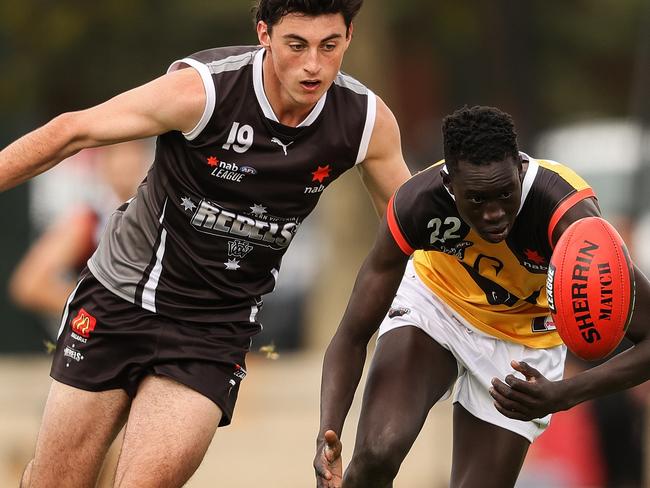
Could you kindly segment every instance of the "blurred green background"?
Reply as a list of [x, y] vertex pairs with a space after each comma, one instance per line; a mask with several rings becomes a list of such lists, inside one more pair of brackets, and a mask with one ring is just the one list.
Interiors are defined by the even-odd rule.
[[[367, 0], [355, 23], [354, 40], [344, 62], [344, 70], [365, 83], [388, 103], [400, 124], [404, 154], [413, 173], [442, 157], [440, 125], [443, 116], [464, 105], [494, 105], [512, 114], [518, 128], [520, 148], [533, 156], [558, 160], [573, 167], [596, 188], [605, 215], [615, 223], [642, 269], [650, 270], [650, 127], [650, 0], [577, 0], [566, 2], [501, 0], [483, 1]], [[212, 1], [110, 0], [91, 2], [76, 0], [0, 0], [0, 148], [62, 112], [86, 108], [163, 74], [171, 62], [199, 50], [219, 46], [257, 43], [249, 0]], [[306, 253], [294, 248], [287, 256], [316, 262], [320, 267], [311, 290], [271, 304], [268, 332], [286, 326], [293, 337], [284, 348], [303, 347], [311, 352], [308, 383], [314, 387], [322, 354], [345, 305], [358, 265], [370, 246], [377, 220], [359, 184], [346, 175], [325, 194], [314, 218], [327, 233], [306, 246]], [[29, 215], [31, 184], [26, 184], [0, 194], [0, 353], [39, 353], [39, 377], [46, 381], [43, 341], [46, 337], [41, 318], [10, 303], [6, 280], [39, 231]], [[632, 396], [611, 398], [593, 407], [592, 415], [601, 416], [600, 435], [606, 426], [627, 445], [603, 440], [603, 458], [612, 460], [609, 467], [640, 479], [641, 439], [648, 395], [642, 391], [633, 407], [623, 409]], [[565, 434], [548, 452], [561, 452], [562, 445], [591, 446], [595, 441], [573, 436], [585, 414], [574, 408], [565, 417]], [[25, 444], [24, 451], [10, 456], [17, 477], [31, 451], [31, 431], [16, 423], [15, 435], [4, 435], [10, 445]], [[40, 402], [20, 400], [3, 428], [7, 431], [25, 404], [30, 406], [29, 429], [36, 429]], [[554, 485], [540, 474], [553, 474], [544, 464], [527, 479], [526, 487], [574, 486], [578, 484]], [[28, 355], [5, 375], [20, 382], [19, 372], [30, 369]], [[303, 370], [305, 365], [291, 366], [291, 360], [275, 366]], [[569, 363], [567, 375], [585, 367]], [[447, 454], [448, 439], [436, 447]], [[306, 479], [311, 479], [309, 460], [305, 461]], [[18, 390], [7, 387], [8, 402]], [[588, 469], [592, 473], [600, 461], [593, 459]], [[292, 279], [289, 263], [284, 263], [290, 284]], [[46, 387], [38, 385], [36, 396], [44, 394]], [[318, 408], [311, 404], [306, 408], [315, 416]], [[619, 481], [614, 486], [640, 486]], [[284, 405], [278, 411], [293, 411]], [[272, 315], [281, 318], [273, 325]], [[315, 403], [315, 391], [308, 401]]]
[[[578, 122], [604, 120], [631, 121], [643, 128], [649, 117], [648, 87], [650, 83], [650, 4], [647, 0], [550, 2], [494, 0], [489, 2], [402, 0], [367, 0], [356, 22], [355, 37], [343, 69], [364, 82], [389, 103], [401, 126], [404, 152], [411, 171], [416, 171], [441, 157], [440, 118], [460, 106], [478, 104], [498, 106], [515, 116], [521, 148], [530, 152], [543, 131]], [[173, 60], [209, 47], [256, 43], [250, 2], [115, 0], [92, 2], [65, 0], [27, 0], [20, 2], [0, 0], [0, 147], [62, 112], [85, 108], [164, 73]], [[0, 195], [0, 217], [4, 232], [0, 244], [0, 276], [6, 277], [34, 235], [25, 213], [29, 184]], [[8, 303], [5, 280], [0, 280], [0, 319], [5, 327], [0, 351], [25, 351], [41, 349], [41, 338], [36, 319]], [[637, 218], [648, 205], [647, 191], [627, 193], [622, 208]], [[637, 164], [631, 180], [647, 182], [646, 164]], [[532, 155], [558, 159], [552, 154]]]

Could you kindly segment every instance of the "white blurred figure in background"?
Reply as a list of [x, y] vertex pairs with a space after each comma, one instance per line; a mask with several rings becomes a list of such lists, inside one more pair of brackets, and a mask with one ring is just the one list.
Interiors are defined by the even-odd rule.
[[108, 217], [118, 206], [133, 196], [153, 157], [153, 146], [149, 140], [140, 140], [83, 151], [55, 169], [35, 179], [31, 188], [30, 211], [32, 222], [39, 236], [16, 267], [10, 281], [10, 293], [14, 301], [22, 307], [44, 316], [46, 332], [49, 339], [55, 340], [61, 312], [67, 298], [75, 287], [78, 273], [83, 269], [96, 247]]

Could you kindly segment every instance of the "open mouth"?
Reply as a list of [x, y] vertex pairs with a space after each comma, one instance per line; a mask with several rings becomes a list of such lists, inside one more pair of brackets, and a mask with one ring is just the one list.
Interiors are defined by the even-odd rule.
[[499, 242], [505, 239], [507, 236], [509, 228], [508, 226], [504, 226], [499, 228], [493, 229], [485, 229], [482, 233], [484, 238], [490, 242]]
[[306, 81], [301, 81], [300, 83], [302, 87], [309, 91], [313, 91], [317, 89], [320, 86], [321, 82], [317, 80], [304, 80]]

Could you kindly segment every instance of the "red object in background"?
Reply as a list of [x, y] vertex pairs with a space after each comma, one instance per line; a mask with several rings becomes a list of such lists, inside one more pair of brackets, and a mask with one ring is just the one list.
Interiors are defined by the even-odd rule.
[[557, 487], [575, 488], [586, 487], [595, 488], [605, 486], [606, 475], [605, 466], [595, 422], [590, 403], [582, 403], [567, 411], [559, 412], [553, 415], [550, 427], [531, 445], [522, 472], [522, 477], [539, 480], [547, 477], [553, 480], [552, 486]]

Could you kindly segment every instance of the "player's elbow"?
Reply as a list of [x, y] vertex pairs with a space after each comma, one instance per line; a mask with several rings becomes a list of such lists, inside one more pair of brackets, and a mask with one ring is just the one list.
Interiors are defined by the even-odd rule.
[[56, 141], [54, 145], [56, 149], [57, 155], [56, 159], [60, 161], [74, 155], [82, 149], [94, 145], [89, 136], [88, 131], [88, 125], [85, 119], [85, 115], [83, 111], [67, 112], [59, 115], [53, 119], [44, 127], [52, 141]]
[[8, 284], [8, 292], [11, 299], [15, 304], [23, 308], [28, 309], [32, 308], [38, 292], [37, 287], [18, 270], [11, 278]]

